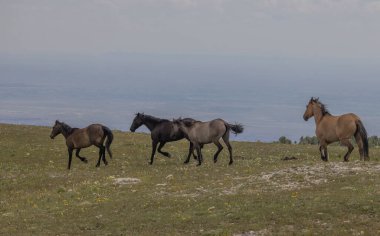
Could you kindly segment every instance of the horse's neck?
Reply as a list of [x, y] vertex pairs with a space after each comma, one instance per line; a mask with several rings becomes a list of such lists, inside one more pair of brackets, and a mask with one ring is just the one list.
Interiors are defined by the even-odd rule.
[[149, 118], [147, 118], [145, 119], [143, 124], [151, 131], [161, 122], [155, 119]]
[[62, 128], [62, 135], [67, 139], [73, 132], [76, 128], [72, 128], [69, 126], [65, 127], [67, 128]]
[[322, 120], [324, 116], [321, 109], [322, 108], [316, 107], [313, 112], [314, 112], [314, 116], [316, 125], [320, 124], [320, 123]]

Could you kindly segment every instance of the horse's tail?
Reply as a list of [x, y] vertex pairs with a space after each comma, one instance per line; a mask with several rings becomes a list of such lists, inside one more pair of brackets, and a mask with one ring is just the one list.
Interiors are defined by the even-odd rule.
[[357, 129], [356, 133], [359, 134], [360, 137], [363, 143], [363, 149], [364, 153], [363, 153], [365, 158], [369, 158], [369, 150], [368, 139], [367, 132], [361, 120], [358, 120], [356, 121]]
[[111, 130], [107, 127], [106, 126], [102, 126], [103, 131], [105, 135], [107, 138], [105, 146], [108, 153], [111, 159], [112, 159], [112, 153], [110, 149], [110, 146], [113, 140], [113, 134]]
[[232, 124], [226, 123], [226, 125], [228, 129], [232, 130], [232, 132], [236, 135], [242, 133], [244, 129], [243, 125], [239, 123]]

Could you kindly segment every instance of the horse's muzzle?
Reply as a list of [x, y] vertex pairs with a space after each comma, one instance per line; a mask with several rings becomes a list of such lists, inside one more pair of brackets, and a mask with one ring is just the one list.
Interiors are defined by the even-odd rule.
[[309, 117], [303, 116], [303, 119], [306, 121], [308, 121]]
[[53, 139], [54, 139], [54, 137], [50, 135], [50, 138]]

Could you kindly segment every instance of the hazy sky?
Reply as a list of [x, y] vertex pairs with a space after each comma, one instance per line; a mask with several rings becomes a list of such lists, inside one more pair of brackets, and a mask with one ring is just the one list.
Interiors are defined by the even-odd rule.
[[169, 53], [240, 54], [271, 56], [349, 58], [378, 58], [380, 54], [380, 0], [79, 0], [0, 0], [0, 53], [22, 54], [27, 53], [58, 53], [95, 54], [109, 52]]
[[380, 76], [380, 0], [0, 0], [0, 122], [48, 125], [57, 118], [79, 127], [92, 122], [104, 123], [114, 128], [127, 130], [136, 111], [167, 118], [190, 116], [202, 120], [220, 117], [232, 122], [237, 121], [244, 123], [246, 130], [239, 138], [246, 140], [275, 140], [282, 134], [295, 140], [302, 135], [314, 134], [314, 122], [303, 122], [302, 116], [307, 102], [311, 96], [316, 96], [329, 105], [333, 114], [353, 112], [361, 115], [370, 135], [380, 134], [378, 123], [380, 117], [379, 96]]

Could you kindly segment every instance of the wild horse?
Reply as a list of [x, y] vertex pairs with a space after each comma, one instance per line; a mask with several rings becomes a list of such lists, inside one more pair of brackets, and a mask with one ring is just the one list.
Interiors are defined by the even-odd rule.
[[[101, 158], [106, 166], [108, 164], [105, 157], [105, 149], [109, 154], [109, 155], [112, 160], [112, 153], [110, 149], [110, 146], [113, 140], [113, 135], [110, 129], [100, 124], [92, 124], [87, 127], [82, 129], [76, 128], [72, 128], [68, 125], [64, 123], [57, 120], [53, 127], [50, 136], [53, 140], [58, 134], [62, 134], [65, 138], [69, 156], [68, 169], [71, 167], [72, 155], [73, 150], [76, 149], [76, 155], [82, 162], [87, 163], [87, 159], [79, 155], [81, 148], [86, 148], [90, 146], [94, 145], [99, 148], [99, 158], [96, 167], [100, 166]], [[106, 138], [107, 140], [105, 146], [103, 145]]]
[[[178, 126], [171, 121], [164, 119], [157, 118], [149, 115], [145, 115], [144, 113], [137, 113], [131, 125], [130, 130], [131, 132], [135, 132], [140, 126], [144, 125], [150, 130], [151, 134], [152, 144], [152, 148], [150, 164], [153, 164], [154, 157], [156, 150], [163, 155], [170, 158], [170, 153], [162, 151], [163, 146], [168, 142], [176, 141], [185, 138], [184, 133], [180, 130]], [[184, 119], [189, 122], [194, 122], [196, 120], [189, 118]], [[190, 142], [189, 155], [191, 155], [192, 145]], [[193, 154], [195, 159], [197, 157]], [[158, 149], [156, 148], [159, 143]]]
[[[236, 134], [243, 133], [243, 125], [239, 124], [232, 125], [221, 119], [217, 119], [206, 122], [202, 122], [198, 121], [194, 122], [189, 122], [183, 119], [178, 119], [173, 122], [178, 125], [181, 131], [183, 132], [193, 145], [197, 152], [198, 158], [198, 165], [201, 165], [203, 159], [201, 151], [201, 147], [205, 144], [214, 143], [218, 148], [217, 152], [214, 155], [214, 162], [216, 164], [219, 153], [222, 151], [223, 147], [220, 142], [221, 137], [228, 148], [230, 158], [229, 165], [233, 164], [232, 148], [229, 142], [229, 137], [230, 131]], [[185, 163], [188, 163], [190, 155], [189, 154]], [[190, 150], [191, 153], [194, 150]]]
[[334, 142], [339, 141], [343, 145], [348, 147], [348, 151], [344, 157], [344, 161], [348, 161], [350, 155], [354, 148], [350, 140], [354, 136], [358, 145], [361, 160], [369, 160], [368, 139], [366, 130], [362, 122], [358, 116], [352, 113], [336, 116], [331, 115], [324, 104], [319, 101], [319, 98], [314, 98], [312, 97], [306, 107], [306, 110], [303, 117], [305, 121], [314, 116], [316, 125], [316, 135], [320, 143], [320, 147], [321, 159], [324, 161], [328, 161], [327, 145]]

